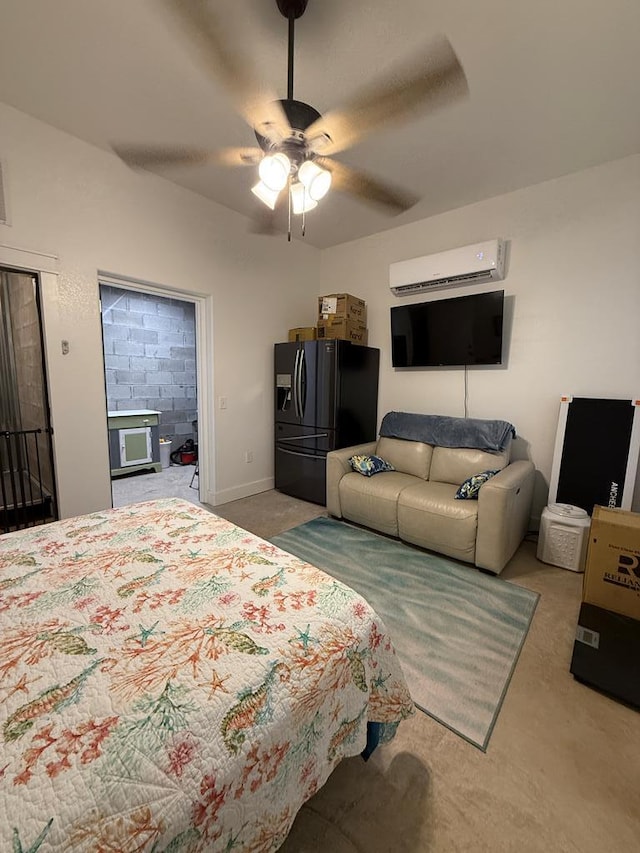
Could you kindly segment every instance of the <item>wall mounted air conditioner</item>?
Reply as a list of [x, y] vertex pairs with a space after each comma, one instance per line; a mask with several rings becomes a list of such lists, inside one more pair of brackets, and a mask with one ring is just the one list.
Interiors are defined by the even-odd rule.
[[410, 295], [423, 291], [427, 291], [454, 286], [503, 280], [505, 276], [505, 244], [503, 240], [495, 239], [486, 242], [470, 245], [422, 257], [397, 262], [390, 264], [390, 289], [397, 296]]

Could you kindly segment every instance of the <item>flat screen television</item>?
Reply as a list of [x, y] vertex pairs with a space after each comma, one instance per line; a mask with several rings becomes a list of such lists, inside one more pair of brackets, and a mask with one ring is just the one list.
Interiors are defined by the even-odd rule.
[[392, 361], [393, 367], [428, 367], [502, 364], [502, 338], [504, 303], [504, 290], [491, 292], [393, 307], [391, 311]]

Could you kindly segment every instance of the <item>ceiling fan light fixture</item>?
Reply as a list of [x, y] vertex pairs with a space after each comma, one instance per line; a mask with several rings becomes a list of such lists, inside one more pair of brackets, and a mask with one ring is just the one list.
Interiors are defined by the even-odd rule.
[[297, 215], [306, 213], [317, 207], [317, 201], [311, 198], [304, 184], [296, 182], [291, 184], [290, 192], [292, 208], [292, 212]]
[[278, 190], [274, 190], [267, 186], [263, 181], [259, 181], [252, 189], [252, 192], [268, 207], [272, 210], [274, 210], [280, 191]]
[[312, 200], [317, 202], [326, 195], [331, 185], [332, 177], [331, 173], [327, 170], [323, 169], [311, 160], [306, 160], [300, 167], [298, 171], [298, 177], [300, 181], [306, 189], [308, 195]]
[[291, 163], [288, 157], [283, 153], [279, 153], [272, 155], [266, 155], [260, 162], [258, 171], [262, 182], [268, 189], [279, 193], [285, 186], [288, 180], [291, 169]]

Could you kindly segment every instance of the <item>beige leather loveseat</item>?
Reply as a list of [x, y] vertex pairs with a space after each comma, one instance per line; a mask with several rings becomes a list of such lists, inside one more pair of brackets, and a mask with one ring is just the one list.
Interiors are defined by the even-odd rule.
[[[420, 441], [381, 436], [377, 441], [330, 452], [327, 457], [327, 509], [332, 516], [345, 519], [424, 548], [450, 556], [496, 574], [500, 573], [523, 539], [528, 527], [535, 473], [533, 463], [525, 460], [510, 462], [511, 441], [502, 451], [436, 446]], [[376, 454], [396, 468], [367, 477], [351, 469], [348, 459], [355, 454]], [[477, 499], [455, 499], [456, 490], [470, 476], [498, 468], [498, 473], [481, 486]]]

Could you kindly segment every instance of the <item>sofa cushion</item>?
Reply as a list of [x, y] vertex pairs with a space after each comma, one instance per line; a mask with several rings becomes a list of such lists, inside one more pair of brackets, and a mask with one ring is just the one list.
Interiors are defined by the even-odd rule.
[[429, 481], [415, 484], [403, 490], [398, 499], [398, 535], [407, 542], [448, 555], [467, 562], [474, 563], [477, 527], [478, 505], [477, 501], [460, 501], [455, 499], [457, 486], [446, 483]]
[[348, 473], [341, 478], [339, 485], [340, 504], [342, 517], [392, 536], [398, 536], [397, 512], [398, 498], [402, 491], [417, 482], [412, 475], [395, 472], [383, 472], [374, 477], [364, 477], [354, 472]]
[[433, 446], [420, 442], [384, 437], [380, 437], [377, 444], [376, 454], [380, 456], [392, 464], [397, 471], [407, 474], [411, 474], [423, 480], [427, 480], [429, 476], [433, 450]]
[[454, 448], [434, 447], [433, 452], [429, 480], [434, 481], [455, 484], [457, 487], [471, 476], [487, 470], [502, 470], [509, 462], [509, 451], [497, 453], [465, 448]]
[[372, 476], [377, 473], [385, 471], [391, 471], [395, 470], [393, 466], [385, 460], [376, 455], [355, 454], [349, 458], [349, 464], [354, 471], [368, 477]]

